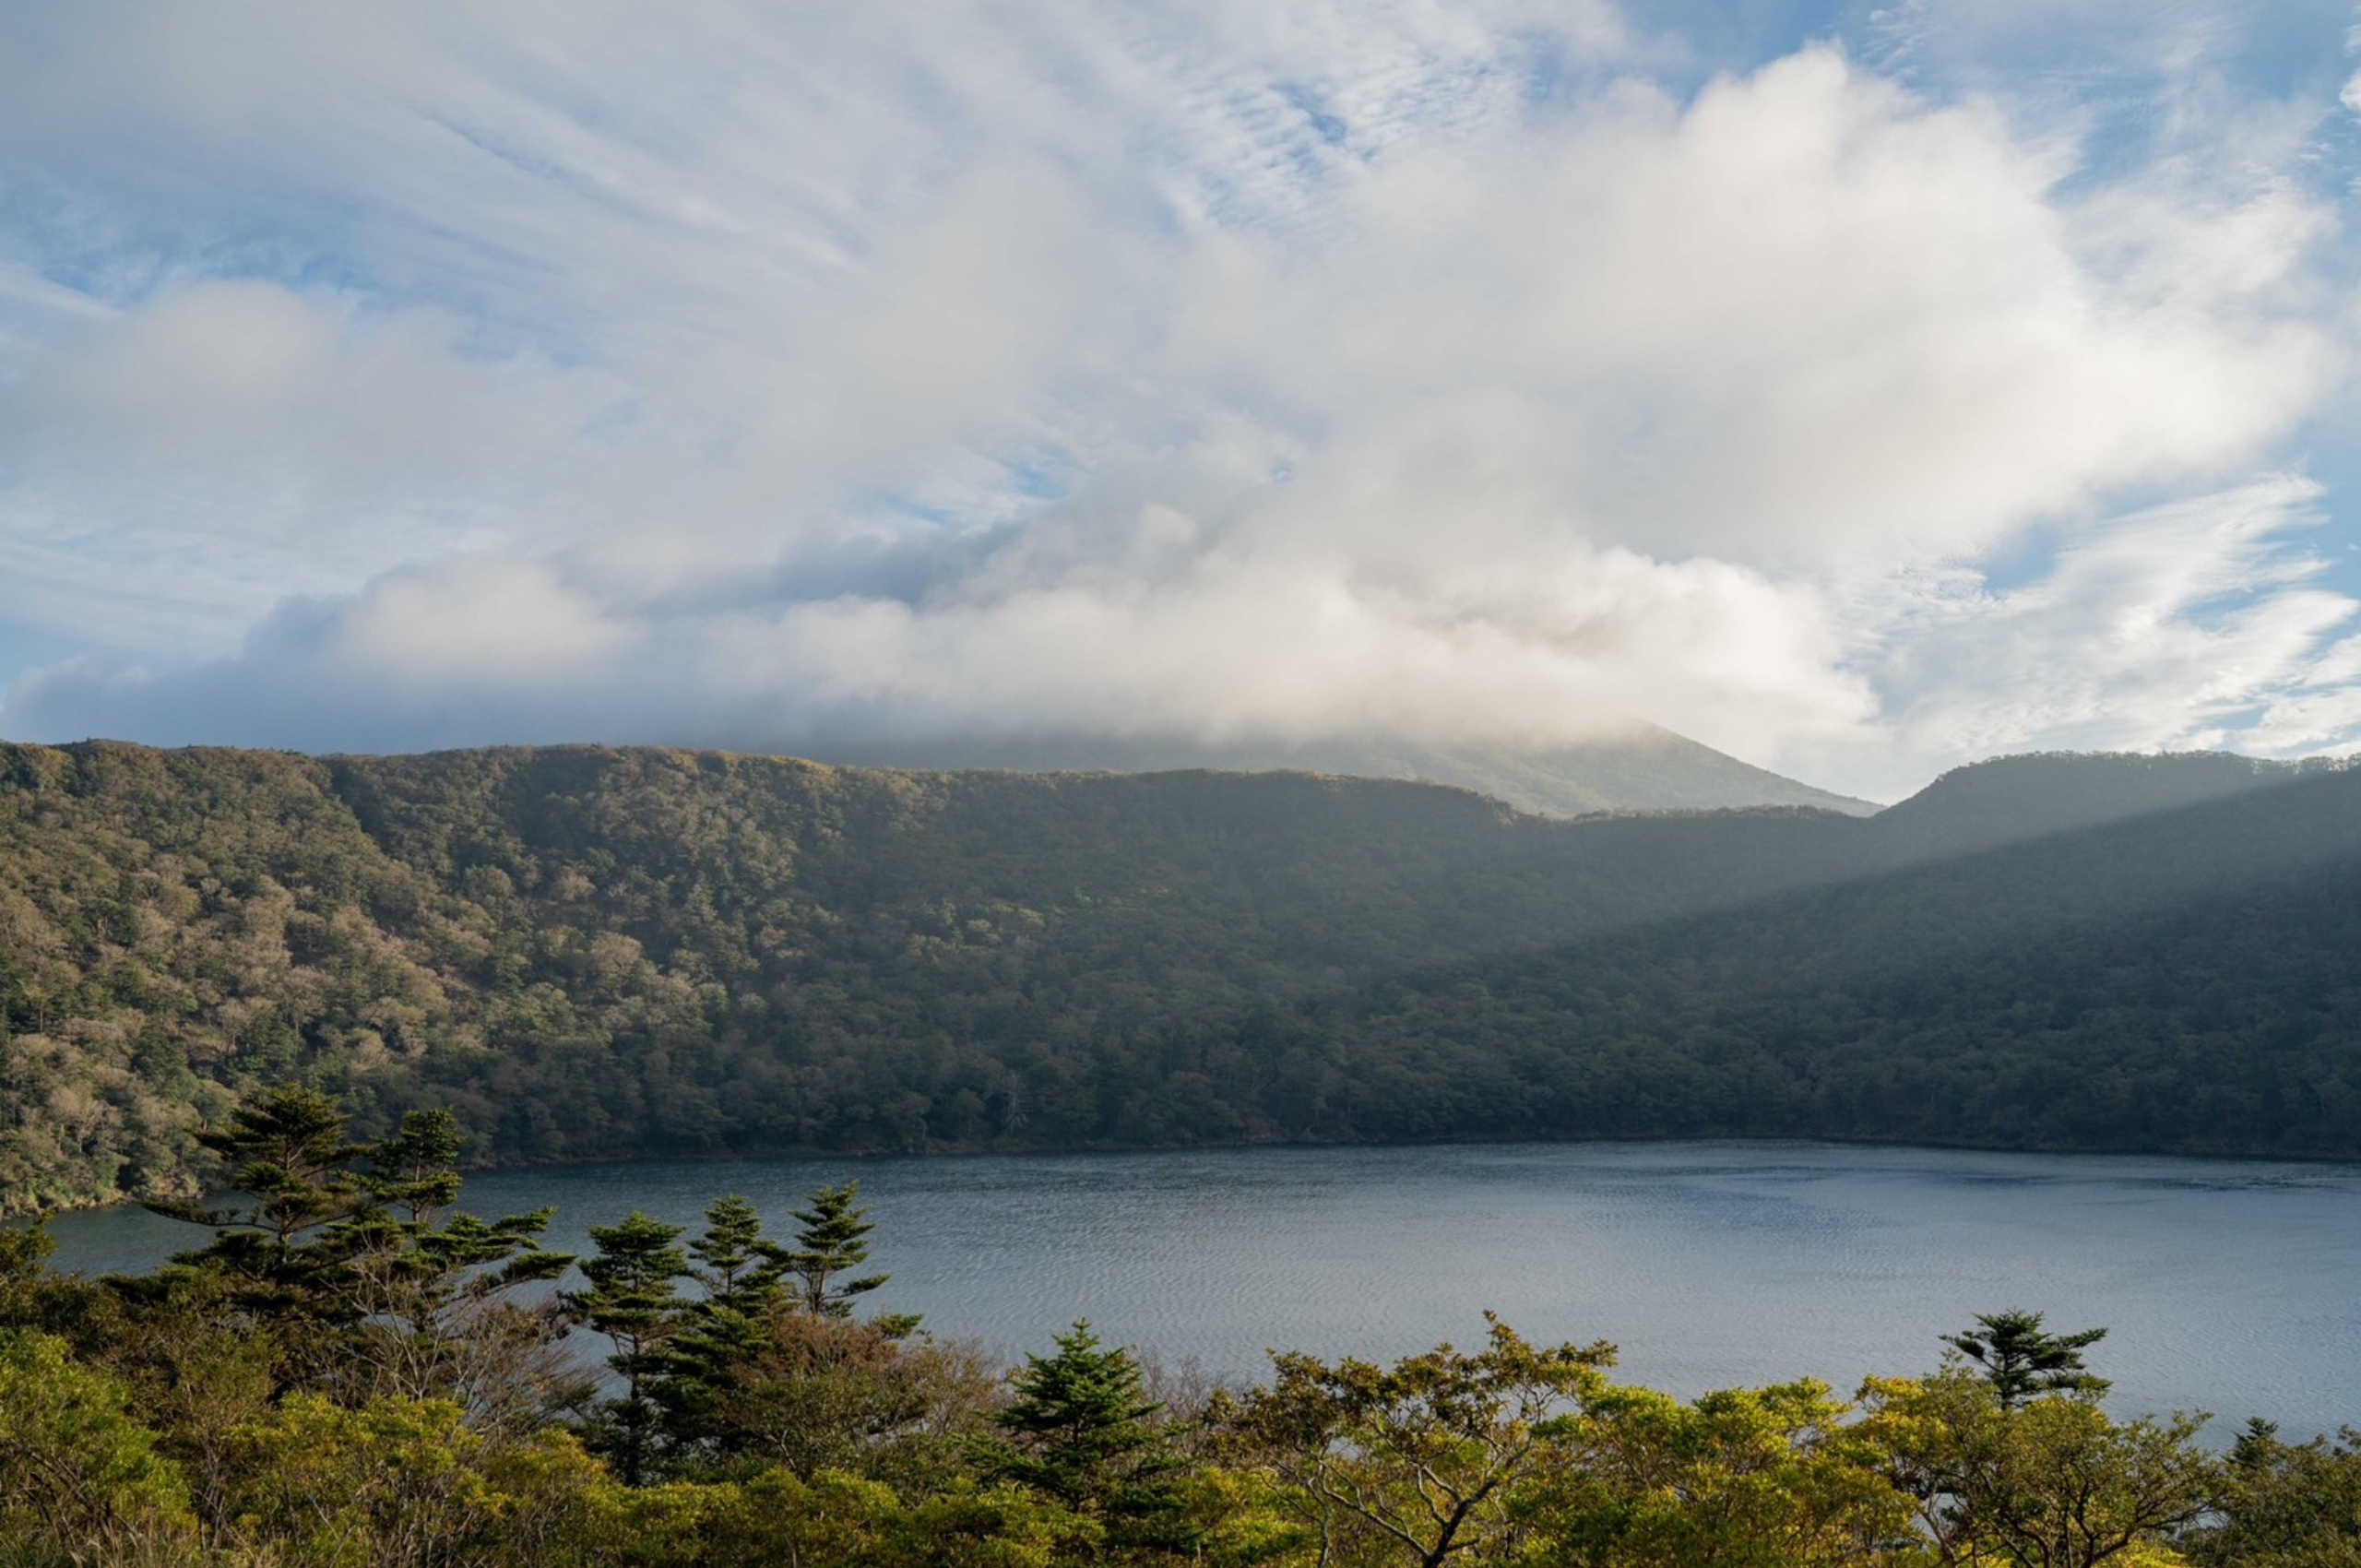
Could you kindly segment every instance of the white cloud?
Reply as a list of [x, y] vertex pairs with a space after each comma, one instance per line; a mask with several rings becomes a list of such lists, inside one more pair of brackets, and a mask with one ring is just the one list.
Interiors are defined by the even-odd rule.
[[2304, 538], [2319, 525], [2317, 485], [2285, 477], [2150, 509], [2075, 531], [2041, 572], [1999, 588], [1975, 569], [1952, 564], [1854, 585], [1845, 612], [1857, 637], [1846, 661], [1878, 689], [1878, 730], [1803, 747], [1796, 761], [1868, 778], [1892, 794], [1952, 762], [2014, 751], [2236, 749], [2261, 754], [2297, 754], [2354, 744], [2357, 713], [2347, 698], [2357, 601], [2321, 584], [2324, 561]]
[[330, 657], [354, 665], [365, 674], [433, 690], [488, 683], [496, 687], [579, 682], [600, 674], [599, 664], [621, 647], [619, 629], [540, 563], [494, 560], [439, 573], [405, 572], [379, 579], [338, 615]]
[[[49, 205], [37, 246], [76, 286], [16, 321], [28, 347], [0, 360], [0, 552], [52, 587], [0, 586], [0, 615], [46, 626], [168, 560], [185, 603], [10, 691], [0, 728], [370, 746], [574, 735], [789, 745], [814, 732], [1043, 726], [1223, 736], [1387, 731], [1510, 745], [1554, 743], [1633, 715], [1858, 785], [2017, 742], [2157, 743], [2243, 731], [2269, 745], [2337, 742], [2342, 599], [2288, 563], [2294, 491], [2240, 489], [2342, 386], [2335, 208], [2279, 165], [2294, 146], [2243, 137], [2244, 174], [2177, 157], [2091, 179], [2065, 126], [2001, 97], [1913, 90], [1824, 45], [1683, 89], [1659, 69], [1679, 53], [1602, 6], [1019, 6], [978, 3], [788, 11], [751, 6], [320, 11], [50, 8], [0, 82], [0, 160]], [[1975, 561], [2039, 528], [2064, 540], [2038, 584], [1983, 593]], [[2030, 707], [2010, 649], [2075, 654], [2081, 671]], [[1912, 6], [1916, 62], [1955, 14]]]
[[[1464, 390], [1525, 392], [1549, 414], [1518, 472], [1553, 486], [1593, 532], [1655, 549], [1780, 559], [1913, 540], [1965, 550], [2122, 483], [2206, 474], [2250, 458], [2319, 394], [2326, 346], [2316, 328], [2248, 307], [2248, 280], [2228, 276], [2158, 299], [2135, 265], [2170, 235], [2150, 234], [2109, 274], [2082, 264], [2083, 211], [2051, 196], [2056, 169], [2011, 142], [1995, 117], [1971, 109], [1928, 111], [1822, 49], [1711, 87], [1683, 112], [1642, 92], [1563, 129], [1471, 150], [1375, 172], [1351, 208], [1361, 220], [1333, 251], [1250, 251], [1186, 321], [1185, 341], [1234, 364], [1261, 350], [1279, 395], [1335, 418], [1422, 423], [1429, 405]], [[2210, 222], [2266, 235], [2283, 274], [2317, 231], [2317, 213], [2273, 192]]]
[[326, 548], [335, 530], [380, 525], [385, 509], [437, 505], [498, 512], [504, 528], [518, 523], [512, 475], [577, 458], [576, 432], [599, 412], [600, 387], [525, 357], [483, 361], [465, 351], [461, 325], [438, 312], [419, 309], [374, 319], [338, 301], [303, 297], [272, 282], [206, 282], [171, 291], [122, 315], [57, 339], [0, 398], [0, 465], [73, 480], [79, 502], [113, 523], [143, 510], [157, 493], [181, 493], [203, 504], [202, 522], [225, 533], [279, 535], [294, 550]]

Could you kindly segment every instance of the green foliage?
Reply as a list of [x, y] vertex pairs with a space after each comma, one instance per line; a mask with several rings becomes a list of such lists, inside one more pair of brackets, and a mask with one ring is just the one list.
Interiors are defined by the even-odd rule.
[[1472, 1355], [1443, 1346], [1385, 1368], [1348, 1358], [1332, 1365], [1296, 1352], [1275, 1355], [1273, 1384], [1250, 1393], [1231, 1419], [1250, 1455], [1282, 1482], [1281, 1503], [1307, 1522], [1325, 1558], [1343, 1551], [1347, 1561], [1405, 1562], [1433, 1568], [1450, 1561], [1509, 1560], [1527, 1537], [1530, 1486], [1554, 1465], [1566, 1420], [1584, 1400], [1605, 1389], [1612, 1346], [1534, 1348], [1488, 1313], [1489, 1344]]
[[563, 1434], [546, 1433], [507, 1443], [469, 1428], [458, 1407], [445, 1402], [378, 1397], [347, 1408], [312, 1393], [294, 1394], [243, 1429], [236, 1490], [221, 1533], [224, 1544], [252, 1551], [261, 1561], [313, 1568], [457, 1568], [470, 1564], [551, 1561], [562, 1545], [580, 1546], [605, 1479]]
[[657, 1369], [652, 1354], [675, 1320], [676, 1281], [687, 1275], [686, 1253], [677, 1244], [683, 1228], [663, 1224], [636, 1210], [617, 1225], [589, 1229], [597, 1253], [579, 1265], [588, 1288], [566, 1294], [566, 1308], [581, 1322], [616, 1342], [616, 1370], [630, 1377], [643, 1376]]
[[759, 1214], [749, 1200], [734, 1194], [718, 1199], [706, 1210], [706, 1229], [686, 1249], [698, 1265], [691, 1273], [706, 1292], [705, 1304], [708, 1312], [743, 1310], [773, 1301], [783, 1293], [782, 1278], [789, 1269], [792, 1254], [764, 1236]]
[[[1240, 1095], [1254, 1067], [1235, 1047], [1208, 1052], [1183, 1019], [1241, 1016], [1358, 973], [1525, 944], [1580, 930], [1632, 885], [1630, 845], [1601, 861], [1558, 825], [1519, 819], [1474, 797], [1423, 787], [1302, 778], [965, 777], [834, 769], [784, 760], [587, 747], [342, 760], [101, 744], [0, 748], [0, 1208], [125, 1196], [187, 1198], [199, 1170], [194, 1126], [267, 1087], [303, 1081], [338, 1094], [365, 1134], [390, 1132], [403, 1110], [448, 1103], [479, 1131], [478, 1159], [1165, 1142], [1284, 1134]], [[1705, 892], [1719, 876], [1699, 865], [1686, 888]]]
[[0, 1325], [19, 1324], [33, 1321], [50, 1277], [48, 1264], [55, 1251], [55, 1241], [44, 1223], [40, 1222], [0, 1229]]
[[2361, 1432], [2346, 1428], [2333, 1443], [2324, 1435], [2298, 1444], [2283, 1442], [2272, 1422], [2251, 1420], [2233, 1446], [2222, 1473], [2217, 1520], [2187, 1543], [2191, 1562], [2225, 1568], [2361, 1568]]
[[1876, 1562], [1909, 1536], [1909, 1503], [1881, 1472], [1882, 1454], [1849, 1419], [1853, 1412], [1817, 1383], [1801, 1382], [1753, 1389], [1716, 1391], [1686, 1404], [1651, 1390], [1602, 1384], [1587, 1392], [1579, 1418], [1558, 1427], [1542, 1477], [1519, 1501], [1525, 1529], [1545, 1560], [1594, 1568], [1683, 1568], [1696, 1563], [1803, 1568]]
[[41, 1291], [42, 1321], [71, 1347], [77, 1360], [119, 1381], [130, 1398], [133, 1416], [159, 1434], [159, 1451], [180, 1467], [202, 1519], [219, 1518], [237, 1467], [240, 1431], [289, 1389], [291, 1370], [278, 1333], [239, 1306], [218, 1271], [170, 1265], [152, 1276], [112, 1278], [94, 1288], [77, 1280], [49, 1280]]
[[465, 1560], [466, 1542], [486, 1532], [498, 1509], [478, 1465], [482, 1440], [465, 1427], [456, 1405], [374, 1399], [356, 1408], [344, 1408], [317, 1395], [299, 1392], [277, 1405], [242, 1433], [245, 1445], [232, 1512], [241, 1536], [275, 1544], [298, 1562], [309, 1564], [407, 1564]]
[[1942, 1337], [1942, 1341], [1982, 1368], [2002, 1408], [2012, 1408], [2039, 1393], [2075, 1393], [2102, 1396], [2111, 1384], [2087, 1370], [2082, 1351], [2106, 1336], [2105, 1327], [2056, 1336], [2044, 1330], [2042, 1313], [2013, 1310], [1977, 1316], [1977, 1329]]
[[1085, 1321], [1055, 1337], [1052, 1356], [1027, 1355], [1026, 1367], [1009, 1378], [1014, 1398], [991, 1418], [998, 1435], [975, 1445], [988, 1475], [1026, 1487], [1105, 1526], [1111, 1545], [1183, 1547], [1189, 1538], [1177, 1482], [1187, 1463], [1157, 1417], [1162, 1407], [1144, 1396], [1142, 1371], [1126, 1348], [1102, 1345]]
[[798, 1282], [800, 1301], [806, 1312], [831, 1316], [849, 1316], [856, 1300], [888, 1282], [885, 1275], [843, 1277], [868, 1259], [867, 1237], [876, 1227], [865, 1218], [867, 1209], [856, 1204], [857, 1182], [816, 1191], [810, 1199], [811, 1207], [793, 1212], [800, 1225], [794, 1246], [778, 1258], [782, 1272]]
[[460, 1189], [458, 1164], [463, 1139], [456, 1115], [445, 1106], [405, 1114], [396, 1134], [379, 1142], [370, 1152], [370, 1170], [365, 1182], [374, 1201], [389, 1209], [403, 1211], [412, 1224], [424, 1225], [456, 1202]]
[[1912, 1500], [1916, 1521], [1948, 1562], [1987, 1561], [2047, 1568], [2080, 1568], [2112, 1561], [2130, 1561], [2149, 1545], [2171, 1539], [2206, 1514], [2222, 1490], [2217, 1463], [2192, 1443], [2203, 1417], [2115, 1421], [2089, 1396], [2047, 1395], [2013, 1407], [2003, 1404], [1990, 1383], [1955, 1365], [1925, 1381], [1872, 1379], [1863, 1392], [1872, 1409], [1863, 1431], [1882, 1451], [1896, 1486]]
[[410, 1111], [394, 1134], [373, 1145], [348, 1142], [342, 1109], [313, 1090], [291, 1087], [269, 1092], [199, 1138], [222, 1162], [225, 1181], [252, 1196], [251, 1207], [219, 1211], [196, 1204], [153, 1203], [158, 1212], [215, 1229], [213, 1241], [173, 1261], [223, 1286], [234, 1304], [274, 1335], [283, 1384], [334, 1365], [354, 1393], [457, 1401], [486, 1420], [528, 1417], [559, 1380], [553, 1350], [562, 1327], [553, 1310], [515, 1301], [518, 1287], [555, 1278], [573, 1260], [536, 1245], [552, 1215], [546, 1210], [488, 1221], [461, 1212], [436, 1218], [457, 1199], [459, 1126], [447, 1110]]
[[649, 1390], [668, 1367], [663, 1348], [682, 1326], [675, 1282], [688, 1275], [686, 1253], [678, 1242], [683, 1228], [666, 1225], [635, 1210], [620, 1224], [589, 1229], [597, 1253], [579, 1265], [587, 1288], [565, 1293], [563, 1304], [572, 1319], [609, 1337], [614, 1348], [608, 1363], [623, 1378], [623, 1394], [598, 1405], [591, 1429], [595, 1447], [614, 1456], [626, 1484], [636, 1484], [651, 1469], [658, 1440], [658, 1410]]
[[[2361, 1469], [2347, 1441], [2289, 1445], [2258, 1424], [2222, 1464], [2196, 1446], [2197, 1419], [2114, 1420], [2091, 1389], [2012, 1398], [1956, 1359], [1926, 1380], [1871, 1380], [1855, 1408], [1809, 1381], [1712, 1393], [1688, 1402], [1610, 1381], [1608, 1345], [1532, 1347], [1495, 1319], [1480, 1352], [1441, 1348], [1386, 1365], [1278, 1354], [1268, 1385], [1158, 1403], [1134, 1359], [1078, 1324], [1005, 1378], [975, 1352], [881, 1319], [811, 1309], [748, 1203], [720, 1199], [695, 1241], [640, 1214], [600, 1228], [568, 1310], [612, 1338], [622, 1394], [594, 1412], [587, 1448], [546, 1404], [408, 1393], [388, 1367], [499, 1365], [505, 1342], [479, 1314], [458, 1313], [436, 1336], [380, 1313], [341, 1325], [252, 1288], [242, 1253], [204, 1252], [151, 1276], [90, 1284], [49, 1276], [37, 1227], [0, 1247], [0, 1562], [125, 1568], [1046, 1568], [1194, 1563], [1199, 1568], [1621, 1568], [2162, 1564], [2348, 1565], [2361, 1538]], [[432, 1117], [338, 1166], [303, 1161], [303, 1182], [361, 1206], [272, 1241], [298, 1251], [356, 1228], [386, 1241], [394, 1279], [427, 1280], [448, 1301], [506, 1272], [502, 1228], [448, 1212], [453, 1124]], [[2032, 1314], [1995, 1314], [1976, 1338], [1997, 1362], [2063, 1373]], [[343, 1147], [334, 1118], [256, 1113], [223, 1148], [234, 1157], [258, 1125], [298, 1126], [302, 1148]], [[866, 1242], [848, 1188], [807, 1212], [831, 1218], [838, 1254]], [[405, 1362], [389, 1347], [439, 1344], [456, 1360]], [[322, 1278], [378, 1254], [344, 1241]], [[677, 1289], [694, 1255], [702, 1295]]]
[[44, 1541], [80, 1562], [90, 1559], [168, 1561], [171, 1547], [188, 1544], [195, 1532], [187, 1486], [178, 1468], [160, 1452], [158, 1438], [129, 1414], [130, 1395], [118, 1380], [76, 1361], [64, 1340], [22, 1330], [0, 1329], [0, 1552]]
[[[137, 1195], [217, 1233], [158, 1275], [96, 1284], [48, 1276], [41, 1230], [0, 1231], [0, 1560], [247, 1563], [1038, 1563], [1171, 1558], [1222, 1563], [2162, 1563], [2353, 1564], [2361, 1530], [2354, 1438], [2289, 1444], [2258, 1430], [2216, 1465], [2187, 1420], [2116, 1421], [2079, 1358], [2094, 1337], [1997, 1313], [1952, 1342], [1984, 1367], [1868, 1385], [1857, 1411], [1801, 1383], [1677, 1400], [1608, 1382], [1604, 1347], [1534, 1348], [1500, 1325], [1475, 1356], [1442, 1348], [1386, 1368], [1282, 1355], [1271, 1384], [1180, 1416], [1155, 1408], [1128, 1357], [1077, 1331], [1000, 1387], [979, 1357], [892, 1317], [856, 1318], [871, 1228], [850, 1185], [819, 1193], [782, 1244], [742, 1200], [717, 1202], [694, 1242], [641, 1215], [605, 1228], [565, 1310], [612, 1341], [622, 1396], [594, 1406], [584, 1445], [555, 1425], [558, 1319], [528, 1291], [568, 1261], [539, 1248], [546, 1213], [482, 1219], [457, 1209], [460, 1159], [1528, 1134], [1790, 1134], [2321, 1155], [2361, 1153], [2361, 994], [2348, 981], [2361, 937], [2361, 772], [2312, 771], [2269, 790], [2210, 767], [2121, 810], [2126, 764], [1975, 770], [1868, 823], [1791, 811], [1538, 823], [1456, 792], [1347, 779], [893, 775], [704, 754], [573, 748], [347, 760], [95, 745], [0, 748], [0, 1213]], [[212, 1172], [248, 1198], [220, 1210], [196, 1201]]]
[[99, 744], [0, 748], [0, 1213], [128, 1196], [186, 1202], [207, 1165], [198, 1129], [290, 1083], [337, 1094], [364, 1138], [395, 1134], [406, 1111], [449, 1106], [477, 1130], [473, 1160], [1475, 1136], [1789, 1135], [2303, 1155], [2361, 1154], [2361, 997], [2341, 977], [2361, 933], [2361, 773], [2312, 771], [2269, 789], [2235, 759], [2025, 760], [1966, 772], [1871, 820], [1786, 810], [1545, 822], [1431, 786], [1308, 777], [903, 775], [709, 754], [574, 747], [348, 760]]
[[675, 1469], [722, 1476], [777, 1466], [808, 1481], [830, 1470], [890, 1482], [908, 1495], [925, 1495], [962, 1470], [967, 1437], [996, 1404], [1001, 1386], [997, 1372], [970, 1347], [895, 1333], [872, 1322], [812, 1313], [783, 1301], [754, 1312], [695, 1313], [667, 1348], [667, 1373], [655, 1391]]
[[1096, 1538], [1089, 1526], [1038, 1498], [1006, 1488], [983, 1490], [967, 1484], [913, 1504], [885, 1486], [827, 1471], [807, 1481], [776, 1469], [743, 1482], [684, 1484], [607, 1494], [596, 1535], [601, 1546], [578, 1560], [585, 1563], [635, 1568], [773, 1568], [785, 1563], [838, 1568], [1043, 1568]]
[[792, 1248], [764, 1237], [759, 1214], [743, 1197], [724, 1197], [706, 1209], [705, 1231], [686, 1247], [705, 1295], [675, 1306], [657, 1361], [661, 1374], [649, 1384], [673, 1472], [712, 1476], [778, 1467], [809, 1482], [828, 1472], [890, 1481], [908, 1494], [923, 1495], [955, 1472], [964, 1432], [993, 1404], [999, 1380], [972, 1348], [917, 1336], [918, 1318], [905, 1313], [856, 1320], [851, 1305], [886, 1281], [884, 1275], [845, 1280], [844, 1274], [865, 1261], [873, 1227], [855, 1200], [857, 1186], [819, 1189], [795, 1217], [801, 1224]]
[[264, 1316], [351, 1316], [331, 1279], [344, 1251], [323, 1235], [329, 1222], [355, 1215], [370, 1202], [367, 1183], [346, 1167], [368, 1150], [345, 1139], [346, 1117], [336, 1102], [314, 1090], [298, 1086], [273, 1090], [234, 1112], [224, 1126], [200, 1131], [196, 1142], [221, 1162], [225, 1185], [253, 1200], [247, 1208], [218, 1210], [183, 1202], [150, 1205], [160, 1214], [213, 1228], [217, 1235], [206, 1247], [176, 1256], [179, 1264], [213, 1266], [233, 1282], [243, 1302]]

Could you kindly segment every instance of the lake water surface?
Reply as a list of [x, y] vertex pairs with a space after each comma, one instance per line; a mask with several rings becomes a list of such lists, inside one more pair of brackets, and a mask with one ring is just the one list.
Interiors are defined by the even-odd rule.
[[[1222, 1151], [1012, 1158], [671, 1163], [504, 1171], [470, 1177], [466, 1206], [486, 1215], [557, 1205], [552, 1244], [582, 1251], [585, 1229], [637, 1209], [689, 1223], [716, 1194], [743, 1193], [785, 1233], [790, 1210], [816, 1185], [857, 1176], [877, 1223], [872, 1262], [894, 1279], [871, 1300], [1014, 1357], [1084, 1316], [1108, 1338], [1242, 1379], [1259, 1375], [1267, 1347], [1377, 1358], [1481, 1338], [1487, 1306], [1530, 1338], [1616, 1341], [1623, 1376], [1682, 1394], [1809, 1374], [1848, 1392], [1864, 1373], [1923, 1372], [1975, 1313], [2019, 1307], [2046, 1312], [2052, 1328], [2110, 1327], [2091, 1362], [2116, 1382], [2116, 1409], [2208, 1408], [2223, 1429], [2260, 1413], [2303, 1435], [2361, 1418], [2361, 1166], [1978, 1153], [1796, 1144], [1655, 1143]], [[139, 1210], [61, 1217], [59, 1265], [89, 1271], [144, 1268], [202, 1234]]]

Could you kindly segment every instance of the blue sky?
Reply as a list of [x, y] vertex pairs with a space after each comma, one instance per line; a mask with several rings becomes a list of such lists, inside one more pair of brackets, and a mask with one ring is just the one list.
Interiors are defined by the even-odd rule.
[[1903, 0], [1881, 7], [1737, 3], [1006, 4], [205, 6], [33, 0], [9, 8], [0, 56], [0, 735], [373, 750], [583, 739], [801, 749], [1037, 731], [1236, 740], [1369, 735], [1532, 749], [1652, 721], [1821, 784], [1890, 798], [1954, 764], [2016, 749], [2225, 747], [2280, 756], [2361, 747], [2361, 474], [2353, 376], [2361, 35], [2344, 5]]

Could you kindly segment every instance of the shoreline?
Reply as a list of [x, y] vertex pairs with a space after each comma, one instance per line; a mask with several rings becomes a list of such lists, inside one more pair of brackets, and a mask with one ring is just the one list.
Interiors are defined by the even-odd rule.
[[[809, 1147], [706, 1153], [666, 1152], [462, 1166], [462, 1178], [545, 1170], [616, 1170], [646, 1165], [712, 1165], [836, 1160], [858, 1162], [1021, 1159], [1353, 1149], [1365, 1150], [1589, 1146], [1677, 1146], [1919, 1150], [1934, 1153], [2066, 1157], [2076, 1158], [2230, 1162], [2311, 1167], [2361, 1166], [2361, 1151], [2349, 1156], [2251, 1152], [2240, 1149], [2083, 1146], [1744, 1134], [1643, 1134], [1623, 1136], [1536, 1137], [1454, 1137], [1416, 1140], [1298, 1139], [1245, 1140], [1216, 1143], [935, 1146], [851, 1150]], [[101, 1213], [136, 1207], [150, 1200], [128, 1195], [101, 1201], [20, 1211], [0, 1206], [0, 1228], [17, 1228], [67, 1215]]]

